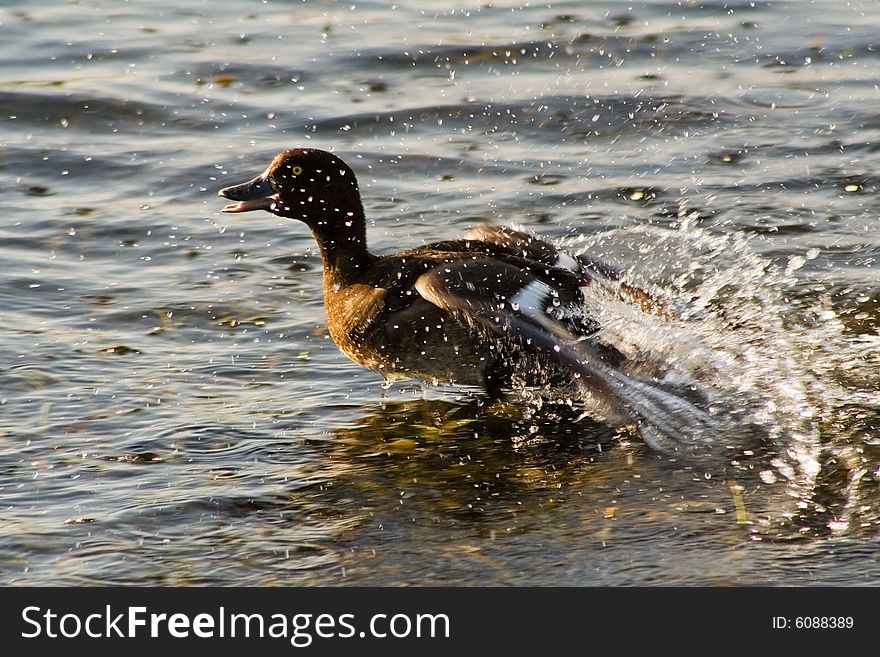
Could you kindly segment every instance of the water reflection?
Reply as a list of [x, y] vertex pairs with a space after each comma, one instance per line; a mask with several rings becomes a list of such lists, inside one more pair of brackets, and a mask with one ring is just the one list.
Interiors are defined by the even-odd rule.
[[[341, 515], [360, 515], [363, 523], [342, 539], [346, 577], [355, 582], [380, 582], [467, 583], [477, 576], [481, 582], [514, 583], [521, 577], [504, 555], [509, 550], [541, 564], [546, 558], [558, 561], [544, 576], [530, 575], [530, 582], [562, 583], [558, 569], [565, 553], [575, 547], [592, 550], [611, 544], [619, 551], [667, 536], [687, 536], [697, 551], [702, 541], [714, 544], [719, 535], [705, 536], [707, 522], [734, 544], [746, 541], [752, 533], [784, 521], [776, 504], [790, 498], [782, 484], [775, 491], [761, 482], [754, 463], [738, 463], [725, 473], [713, 473], [698, 465], [654, 454], [628, 433], [615, 433], [580, 416], [578, 410], [567, 405], [547, 405], [523, 416], [522, 406], [487, 414], [475, 404], [421, 399], [375, 406], [351, 427], [339, 428], [321, 447], [326, 460], [341, 470], [320, 494]], [[674, 575], [692, 578], [693, 573]]]

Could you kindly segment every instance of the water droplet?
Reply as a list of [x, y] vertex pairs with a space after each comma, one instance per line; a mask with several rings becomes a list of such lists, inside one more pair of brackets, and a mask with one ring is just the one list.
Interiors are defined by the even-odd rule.
[[766, 471], [761, 471], [759, 476], [764, 483], [771, 484], [775, 483], [777, 480], [775, 473], [771, 470], [764, 470]]

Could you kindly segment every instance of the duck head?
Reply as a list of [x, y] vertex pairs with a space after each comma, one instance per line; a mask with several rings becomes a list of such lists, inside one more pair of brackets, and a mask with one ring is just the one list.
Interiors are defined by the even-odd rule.
[[342, 255], [356, 258], [366, 253], [364, 212], [355, 175], [349, 166], [334, 154], [317, 149], [307, 148], [293, 148], [285, 151], [276, 156], [265, 171], [250, 181], [221, 189], [217, 195], [235, 202], [223, 208], [223, 213], [240, 213], [258, 210], [264, 210], [279, 216], [299, 220], [307, 224], [315, 236], [328, 264]]
[[288, 149], [276, 156], [265, 171], [250, 181], [221, 189], [217, 195], [235, 202], [222, 209], [226, 213], [238, 213], [264, 209], [279, 216], [301, 220], [310, 225], [316, 222], [341, 218], [343, 222], [363, 213], [356, 177], [350, 167], [334, 154], [322, 150], [306, 148]]

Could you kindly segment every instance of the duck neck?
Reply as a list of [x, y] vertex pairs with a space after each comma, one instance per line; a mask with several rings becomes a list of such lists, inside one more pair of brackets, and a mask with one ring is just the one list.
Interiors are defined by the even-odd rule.
[[358, 211], [352, 213], [350, 219], [341, 221], [335, 216], [332, 221], [320, 221], [312, 224], [311, 229], [321, 251], [325, 276], [343, 284], [353, 283], [373, 258], [367, 249], [365, 220], [362, 208], [358, 207]]

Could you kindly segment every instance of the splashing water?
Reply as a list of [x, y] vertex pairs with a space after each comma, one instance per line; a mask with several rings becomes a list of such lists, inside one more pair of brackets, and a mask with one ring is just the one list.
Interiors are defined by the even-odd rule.
[[753, 455], [755, 445], [763, 444], [772, 457], [759, 471], [763, 484], [774, 484], [780, 476], [787, 484], [787, 494], [797, 499], [799, 508], [806, 508], [812, 495], [821, 461], [820, 423], [852, 396], [831, 375], [836, 369], [847, 370], [871, 347], [869, 338], [845, 339], [842, 324], [828, 302], [814, 298], [801, 302], [787, 294], [799, 281], [796, 275], [807, 259], [793, 256], [784, 268], [756, 254], [740, 234], [715, 234], [684, 221], [677, 230], [640, 225], [566, 240], [565, 247], [576, 253], [588, 253], [618, 267], [625, 282], [641, 288], [665, 303], [669, 312], [647, 313], [620, 299], [615, 289], [592, 286], [587, 303], [601, 326], [599, 337], [628, 356], [627, 375], [653, 380], [704, 407], [717, 422], [712, 443], [717, 453], [736, 465], [743, 455]]

